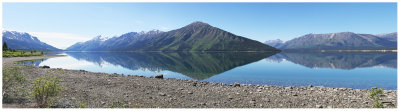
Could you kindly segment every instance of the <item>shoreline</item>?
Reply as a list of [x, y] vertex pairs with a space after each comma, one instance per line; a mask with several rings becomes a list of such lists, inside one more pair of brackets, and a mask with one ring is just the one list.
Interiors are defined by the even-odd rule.
[[333, 53], [397, 53], [397, 50], [294, 50], [288, 49], [290, 50], [282, 50], [282, 52], [302, 52], [317, 53], [330, 53], [328, 52]]
[[[206, 82], [202, 82], [194, 80], [188, 80], [169, 78], [163, 79], [133, 75], [126, 75], [90, 72], [82, 70], [74, 70], [55, 68], [41, 68], [33, 66], [26, 66], [22, 69], [24, 75], [28, 81], [33, 81], [35, 78], [47, 75], [49, 71], [57, 71], [64, 70], [65, 73], [60, 77], [62, 86], [67, 88], [61, 95], [57, 97], [57, 107], [76, 108], [79, 101], [84, 101], [91, 108], [108, 108], [113, 101], [118, 100], [132, 108], [155, 108], [159, 107], [164, 108], [372, 108], [373, 100], [368, 97], [370, 91], [366, 89], [333, 88], [317, 86], [313, 87], [291, 87], [260, 85], [250, 85], [240, 84], [239, 86], [220, 83]], [[15, 67], [14, 62], [24, 60], [41, 59], [64, 56], [66, 55], [46, 55], [42, 56], [3, 58], [3, 67]], [[397, 108], [397, 90], [383, 90], [384, 94], [387, 95], [382, 101], [387, 108]], [[34, 105], [31, 99], [24, 104], [3, 104], [3, 108], [18, 107], [30, 107]], [[30, 84], [24, 84], [29, 89], [32, 85]]]

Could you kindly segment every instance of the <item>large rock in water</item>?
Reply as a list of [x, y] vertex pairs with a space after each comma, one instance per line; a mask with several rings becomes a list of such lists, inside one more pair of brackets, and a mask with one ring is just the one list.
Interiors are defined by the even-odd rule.
[[236, 82], [235, 82], [233, 86], [236, 87], [240, 87], [240, 84]]
[[50, 68], [50, 66], [49, 66], [44, 65], [44, 66], [39, 67], [41, 68]]
[[155, 78], [159, 78], [162, 79], [163, 77], [163, 75], [161, 74], [159, 74], [155, 76]]

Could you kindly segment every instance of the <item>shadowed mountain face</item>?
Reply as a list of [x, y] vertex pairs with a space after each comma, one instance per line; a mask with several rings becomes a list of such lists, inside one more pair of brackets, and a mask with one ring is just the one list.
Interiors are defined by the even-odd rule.
[[216, 52], [212, 53], [190, 52], [173, 52], [169, 53], [151, 52], [142, 53], [138, 52], [120, 52], [116, 53], [96, 52], [67, 52], [67, 54], [79, 60], [84, 60], [95, 63], [100, 65], [104, 62], [108, 62], [108, 63], [121, 66], [132, 70], [145, 69], [155, 71], [167, 70], [183, 74], [194, 79], [201, 80], [209, 78], [213, 76], [232, 69], [236, 67], [248, 64], [257, 61], [275, 54], [276, 53], [271, 53], [251, 52], [247, 53], [239, 52]]
[[87, 41], [83, 43], [77, 43], [66, 49], [72, 51], [277, 51], [277, 49], [273, 47], [264, 44], [260, 42], [243, 37], [235, 35], [231, 33], [205, 23], [199, 22], [195, 22], [182, 28], [166, 32], [162, 32], [157, 30], [146, 32], [136, 33], [138, 32], [132, 32], [124, 34], [118, 37], [99, 39], [99, 37], [95, 37], [94, 39]]
[[328, 52], [320, 53], [291, 53], [283, 52], [270, 57], [266, 58], [267, 61], [272, 62], [282, 62], [283, 60], [287, 60], [292, 62], [298, 64], [311, 68], [322, 68], [343, 69], [352, 69], [366, 67], [382, 66], [384, 67], [397, 68], [397, 53], [332, 53], [326, 53]]

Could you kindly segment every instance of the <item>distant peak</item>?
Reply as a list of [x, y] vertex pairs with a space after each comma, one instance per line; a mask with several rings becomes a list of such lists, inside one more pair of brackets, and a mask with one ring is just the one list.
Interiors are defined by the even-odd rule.
[[25, 34], [29, 34], [25, 32], [16, 31], [4, 30], [2, 31], [3, 33], [8, 32], [14, 34], [18, 34], [22, 35]]
[[202, 26], [200, 25], [210, 25], [208, 24], [200, 21], [196, 21], [194, 22], [188, 25]]
[[163, 32], [162, 31], [155, 29], [151, 30], [146, 33], [158, 34], [157, 33]]
[[[338, 32], [334, 33], [319, 33], [322, 34], [330, 34], [328, 35], [335, 34], [356, 34], [353, 32]], [[312, 33], [310, 33], [308, 34], [305, 35], [318, 35], [320, 34]]]
[[151, 30], [146, 32], [144, 31], [139, 32], [140, 35], [147, 34], [157, 34], [162, 32], [162, 31], [155, 29]]
[[283, 43], [285, 42], [279, 39], [274, 39], [276, 40], [268, 40], [263, 43], [268, 44], [272, 44], [270, 43], [274, 44], [279, 43]]
[[110, 38], [100, 35], [97, 36], [93, 38], [93, 40], [97, 40], [104, 41]]
[[353, 32], [339, 32], [336, 34], [356, 34]]
[[274, 39], [276, 40], [268, 40], [265, 42], [282, 42], [282, 40], [278, 39]]
[[196, 21], [191, 24], [207, 24], [205, 23], [200, 21]]
[[394, 32], [390, 33], [384, 33], [376, 34], [374, 35], [380, 36], [384, 35], [388, 35], [392, 34], [397, 35], [397, 32]]

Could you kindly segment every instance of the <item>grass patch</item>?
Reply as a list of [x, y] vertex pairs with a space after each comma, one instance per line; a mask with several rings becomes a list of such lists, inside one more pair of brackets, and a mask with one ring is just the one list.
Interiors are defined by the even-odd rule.
[[4, 50], [2, 51], [3, 57], [19, 57], [34, 56], [38, 56], [43, 55], [43, 52], [41, 51], [29, 51], [17, 50], [7, 49], [9, 50]]
[[382, 98], [379, 97], [383, 96], [383, 88], [379, 88], [379, 89], [375, 87], [373, 87], [371, 88], [371, 92], [369, 96], [369, 97], [374, 100], [373, 107], [376, 108], [382, 108], [384, 107], [382, 103], [378, 101]]
[[112, 108], [128, 108], [128, 106], [124, 103], [118, 100], [114, 101], [113, 101], [111, 106], [109, 107]]

